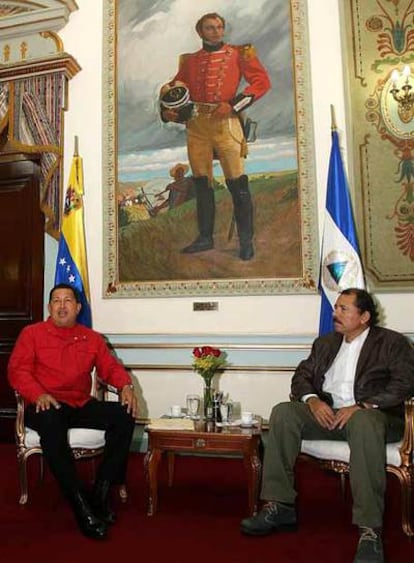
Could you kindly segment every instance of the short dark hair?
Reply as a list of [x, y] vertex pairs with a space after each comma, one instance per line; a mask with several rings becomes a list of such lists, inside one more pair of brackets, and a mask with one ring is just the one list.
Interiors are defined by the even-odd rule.
[[341, 295], [355, 295], [355, 306], [360, 310], [361, 314], [366, 311], [370, 313], [370, 318], [367, 325], [372, 326], [378, 324], [379, 316], [376, 303], [370, 293], [363, 289], [355, 288], [351, 287], [341, 291]]
[[202, 29], [203, 22], [207, 19], [220, 19], [223, 25], [223, 28], [225, 28], [225, 19], [217, 13], [213, 12], [215, 13], [208, 13], [203, 15], [196, 23], [195, 27], [196, 31], [200, 34]]
[[77, 289], [73, 286], [69, 284], [64, 283], [60, 283], [56, 285], [50, 290], [49, 297], [49, 303], [51, 303], [53, 294], [55, 290], [60, 289], [67, 289], [71, 290], [74, 296], [77, 303], [81, 303], [81, 298], [79, 293]]

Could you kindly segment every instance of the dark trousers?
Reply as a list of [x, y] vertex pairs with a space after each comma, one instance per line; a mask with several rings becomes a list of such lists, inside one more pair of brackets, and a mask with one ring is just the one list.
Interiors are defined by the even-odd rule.
[[134, 425], [134, 419], [119, 402], [105, 402], [92, 399], [82, 407], [72, 407], [62, 402], [60, 410], [52, 407], [48, 410], [36, 413], [34, 405], [27, 406], [25, 414], [25, 423], [39, 433], [43, 454], [49, 466], [65, 495], [70, 495], [82, 489], [76, 470], [74, 457], [68, 443], [68, 428], [93, 428], [105, 431], [105, 445], [102, 460], [97, 471], [96, 480], [104, 480], [112, 483], [121, 484], [125, 482], [128, 456]]
[[350, 482], [353, 499], [353, 523], [359, 526], [381, 527], [384, 507], [384, 496], [386, 481], [386, 443], [400, 440], [403, 432], [404, 420], [376, 409], [363, 409], [356, 411], [343, 429], [329, 430], [322, 428], [313, 416], [308, 406], [300, 402], [289, 402], [279, 404], [273, 408], [269, 424], [269, 432], [267, 445], [265, 451], [261, 498], [265, 500], [294, 503], [297, 495], [294, 485], [294, 466], [300, 452], [302, 439], [315, 440], [346, 440], [350, 448]]

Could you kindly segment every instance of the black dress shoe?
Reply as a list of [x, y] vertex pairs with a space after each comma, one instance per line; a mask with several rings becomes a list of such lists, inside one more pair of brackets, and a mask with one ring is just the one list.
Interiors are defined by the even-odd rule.
[[214, 242], [212, 236], [204, 236], [200, 235], [195, 241], [181, 250], [181, 253], [188, 254], [206, 251], [214, 248]]
[[240, 243], [240, 253], [239, 255], [242, 260], [247, 261], [254, 257], [254, 253], [253, 244], [250, 242], [242, 242], [244, 243]]
[[116, 521], [116, 517], [115, 512], [111, 509], [110, 504], [110, 494], [111, 482], [104, 480], [100, 480], [95, 483], [92, 494], [92, 505], [94, 512], [101, 520], [107, 524], [112, 524]]
[[105, 539], [107, 532], [107, 525], [99, 518], [94, 513], [90, 505], [84, 495], [80, 492], [76, 492], [70, 496], [70, 502], [79, 528], [86, 537], [97, 539]]

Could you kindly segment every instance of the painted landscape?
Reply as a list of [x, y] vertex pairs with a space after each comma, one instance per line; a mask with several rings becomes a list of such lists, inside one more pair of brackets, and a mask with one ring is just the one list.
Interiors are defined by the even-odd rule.
[[293, 278], [302, 276], [301, 234], [300, 205], [298, 195], [296, 170], [284, 172], [250, 175], [249, 179], [254, 206], [254, 218], [255, 234], [254, 239], [255, 255], [252, 260], [245, 262], [238, 257], [239, 248], [237, 231], [232, 221], [233, 206], [231, 196], [220, 177], [215, 184], [216, 218], [214, 235], [215, 249], [196, 254], [183, 254], [179, 251], [197, 236], [197, 227], [195, 197], [172, 209], [163, 204], [163, 199], [156, 194], [152, 186], [148, 194], [145, 182], [124, 182], [118, 184], [118, 222], [119, 282], [130, 282], [140, 280], [145, 282], [164, 281], [262, 278]]

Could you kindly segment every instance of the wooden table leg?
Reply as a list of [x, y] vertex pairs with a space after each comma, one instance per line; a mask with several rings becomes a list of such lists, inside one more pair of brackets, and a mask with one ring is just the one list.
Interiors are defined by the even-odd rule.
[[257, 513], [260, 482], [261, 474], [261, 462], [257, 452], [246, 452], [243, 457], [248, 479], [248, 496], [249, 514], [252, 516]]
[[158, 485], [157, 481], [158, 471], [158, 467], [162, 452], [160, 449], [150, 449], [145, 456], [144, 463], [147, 484], [148, 496], [147, 515], [150, 516], [154, 515], [157, 510], [158, 492]]
[[168, 470], [168, 485], [170, 488], [173, 484], [174, 475], [174, 471], [175, 455], [173, 451], [169, 451], [167, 452]]

